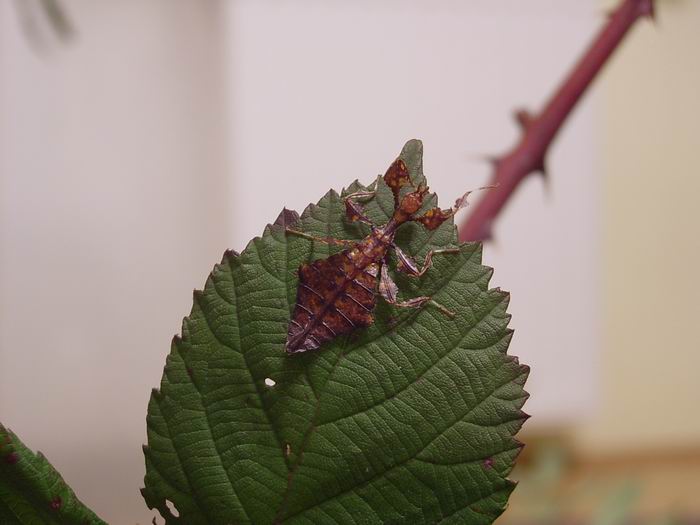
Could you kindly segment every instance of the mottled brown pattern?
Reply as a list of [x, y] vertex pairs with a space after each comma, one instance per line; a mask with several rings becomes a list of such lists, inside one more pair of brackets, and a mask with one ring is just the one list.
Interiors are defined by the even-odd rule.
[[400, 189], [404, 186], [411, 184], [410, 176], [405, 162], [401, 159], [396, 159], [390, 166], [384, 176], [385, 183], [391, 188], [394, 195], [395, 204], [398, 208]]
[[[422, 206], [428, 188], [422, 185], [400, 197], [401, 188], [412, 184], [405, 162], [397, 158], [384, 175], [384, 181], [393, 191], [395, 203], [394, 212], [390, 220], [383, 226], [372, 226], [372, 231], [367, 237], [357, 243], [315, 236], [286, 227], [287, 233], [297, 235], [313, 241], [352, 247], [337, 254], [300, 266], [296, 303], [288, 328], [286, 351], [291, 354], [318, 349], [322, 344], [339, 336], [370, 325], [374, 322], [373, 311], [378, 293], [390, 304], [400, 307], [419, 308], [430, 302], [446, 315], [453, 316], [453, 312], [426, 296], [421, 296], [402, 301], [398, 300], [398, 289], [385, 267], [387, 251], [391, 248], [395, 249], [399, 257], [398, 270], [415, 277], [422, 275], [431, 266], [433, 253], [457, 253], [455, 249], [436, 250], [427, 253], [422, 269], [393, 243], [398, 226], [408, 221], [419, 221], [428, 229], [435, 229], [466, 203], [466, 194], [449, 210], [433, 209], [420, 216], [416, 215]], [[364, 213], [361, 205], [354, 200], [373, 196], [373, 192], [359, 191], [345, 197], [347, 220], [371, 223]]]
[[434, 208], [425, 212], [423, 216], [415, 219], [415, 221], [421, 223], [429, 230], [433, 230], [437, 228], [446, 220], [450, 218], [453, 214], [448, 211], [448, 213], [438, 208]]
[[321, 344], [338, 336], [349, 333], [358, 328], [369, 326], [373, 321], [373, 310], [376, 302], [377, 280], [377, 266], [369, 264], [359, 267], [353, 261], [364, 263], [364, 259], [354, 249], [344, 251], [324, 259], [300, 266], [296, 305], [288, 330], [287, 350], [291, 352], [317, 349]]

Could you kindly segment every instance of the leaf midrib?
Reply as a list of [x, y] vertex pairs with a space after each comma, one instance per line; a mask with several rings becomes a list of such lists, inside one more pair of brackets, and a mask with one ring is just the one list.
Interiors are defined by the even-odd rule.
[[[282, 518], [289, 519], [289, 517], [284, 517], [284, 510], [288, 502], [294, 477], [302, 463], [305, 449], [311, 436], [316, 429], [318, 424], [318, 417], [320, 413], [321, 403], [320, 397], [316, 396], [317, 401], [312, 421], [303, 438], [298, 455], [298, 459], [290, 471], [283, 501], [276, 514], [275, 523], [278, 523]], [[364, 346], [383, 337], [388, 333], [395, 330], [407, 321], [414, 316], [406, 316], [396, 325], [387, 330], [382, 332], [374, 338], [368, 341], [364, 340], [353, 345], [350, 350], [357, 348], [360, 344]], [[468, 263], [477, 251], [472, 251], [466, 260], [453, 271], [449, 278], [446, 278], [441, 285], [434, 293], [438, 293], [448, 285], [452, 280], [461, 270], [464, 264]], [[335, 363], [329, 372], [321, 390], [321, 392], [331, 379], [338, 365], [345, 355], [345, 347], [339, 353]], [[431, 231], [426, 237], [425, 241], [421, 244], [421, 250], [429, 242], [435, 232]]]

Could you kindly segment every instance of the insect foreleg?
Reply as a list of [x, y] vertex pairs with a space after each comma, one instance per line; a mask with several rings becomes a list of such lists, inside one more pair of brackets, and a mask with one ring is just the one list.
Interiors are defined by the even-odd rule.
[[422, 296], [416, 297], [403, 301], [398, 301], [398, 287], [388, 273], [386, 262], [381, 266], [381, 272], [379, 286], [380, 293], [386, 301], [396, 307], [415, 308], [420, 308], [427, 304], [431, 304], [440, 310], [444, 314], [454, 318], [455, 313], [445, 307], [428, 296]]
[[296, 230], [290, 228], [286, 228], [285, 231], [288, 234], [296, 235], [297, 236], [317, 242], [321, 242], [321, 243], [340, 246], [347, 247], [353, 246], [357, 242], [355, 241], [345, 240], [328, 237], [319, 237], [315, 236]]
[[373, 225], [370, 219], [365, 214], [363, 206], [355, 201], [355, 199], [367, 199], [375, 196], [375, 192], [359, 191], [346, 196], [343, 200], [346, 208], [346, 215], [349, 221], [354, 222], [362, 222], [372, 226]]
[[[467, 206], [467, 200], [470, 194], [477, 190], [467, 191], [467, 192], [455, 201], [455, 204], [450, 209], [444, 210], [436, 207], [426, 211], [423, 215], [411, 219], [422, 224], [429, 230], [434, 230], [439, 227], [442, 223], [454, 216], [459, 210]], [[478, 188], [480, 190], [492, 189], [498, 186], [495, 185]]]
[[432, 265], [432, 259], [433, 255], [446, 254], [455, 254], [459, 253], [459, 249], [455, 248], [431, 250], [426, 254], [422, 267], [419, 267], [415, 260], [409, 256], [394, 243], [393, 247], [396, 253], [398, 262], [397, 267], [398, 270], [413, 277], [421, 277]]

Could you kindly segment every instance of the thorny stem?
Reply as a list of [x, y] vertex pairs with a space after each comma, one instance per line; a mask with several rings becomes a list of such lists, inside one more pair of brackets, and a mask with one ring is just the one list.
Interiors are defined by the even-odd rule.
[[523, 132], [519, 143], [507, 154], [493, 160], [494, 172], [492, 182], [498, 186], [486, 193], [460, 227], [459, 232], [460, 241], [477, 241], [490, 239], [494, 221], [519, 184], [531, 173], [539, 171], [545, 174], [545, 155], [558, 130], [587, 88], [634, 23], [641, 17], [654, 17], [654, 0], [623, 0], [613, 13], [588, 50], [539, 115], [531, 115], [523, 110], [516, 112], [515, 116]]

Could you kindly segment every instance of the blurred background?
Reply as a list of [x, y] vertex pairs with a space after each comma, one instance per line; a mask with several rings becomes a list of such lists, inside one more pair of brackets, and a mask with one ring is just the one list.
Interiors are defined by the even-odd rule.
[[[199, 288], [226, 248], [239, 250], [286, 206], [299, 211], [331, 188], [339, 189], [356, 178], [367, 183], [386, 168], [410, 137], [424, 140], [426, 176], [444, 203], [486, 182], [491, 168], [479, 158], [507, 151], [519, 135], [510, 113], [521, 106], [538, 111], [605, 20], [610, 3], [590, 0], [354, 1], [214, 1], [0, 0], [0, 420], [50, 459], [83, 501], [110, 523], [150, 523], [153, 516], [141, 499], [146, 407], [151, 388], [158, 386], [170, 339], [191, 307], [191, 289]], [[548, 154], [549, 181], [529, 176], [500, 218], [483, 262], [496, 268], [493, 283], [512, 292], [513, 353], [532, 366], [526, 410], [532, 415], [519, 437], [528, 444], [513, 476], [521, 481], [502, 523], [700, 523], [700, 336], [695, 326], [700, 291], [698, 223], [700, 128], [700, 0], [660, 0], [655, 23], [639, 21], [565, 125]]]

